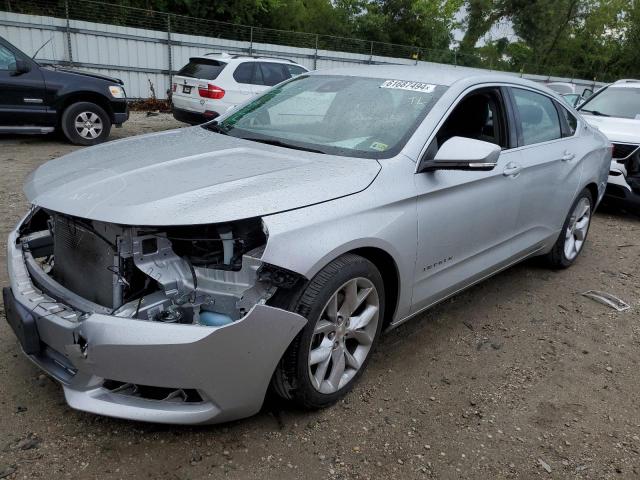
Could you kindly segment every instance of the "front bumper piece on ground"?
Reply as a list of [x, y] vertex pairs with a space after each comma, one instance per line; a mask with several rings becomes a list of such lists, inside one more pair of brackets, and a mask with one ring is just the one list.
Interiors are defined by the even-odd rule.
[[[15, 230], [8, 239], [8, 261], [11, 286], [3, 291], [8, 320], [30, 359], [62, 384], [67, 402], [73, 408], [102, 415], [149, 422], [184, 424], [217, 423], [250, 416], [258, 412], [261, 407], [273, 372], [284, 351], [306, 322], [305, 318], [297, 314], [258, 303], [240, 320], [223, 327], [160, 323], [97, 313], [81, 313], [38, 290], [36, 276], [29, 273]], [[184, 395], [170, 395], [165, 399], [152, 399], [130, 394], [135, 388], [106, 388], [107, 383], [123, 385], [146, 386], [156, 389], [197, 391], [199, 401], [185, 401]]]

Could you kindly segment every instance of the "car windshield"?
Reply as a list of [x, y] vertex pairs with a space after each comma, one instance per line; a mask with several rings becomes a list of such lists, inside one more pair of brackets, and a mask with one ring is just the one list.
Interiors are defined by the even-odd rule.
[[579, 110], [586, 113], [603, 116], [608, 116], [635, 119], [640, 119], [640, 88], [620, 87], [608, 87], [584, 103]]
[[356, 157], [375, 158], [388, 158], [400, 150], [446, 88], [425, 83], [390, 79], [319, 75], [302, 75], [274, 88], [220, 121], [206, 124], [205, 128], [236, 137], [293, 148], [323, 153]]

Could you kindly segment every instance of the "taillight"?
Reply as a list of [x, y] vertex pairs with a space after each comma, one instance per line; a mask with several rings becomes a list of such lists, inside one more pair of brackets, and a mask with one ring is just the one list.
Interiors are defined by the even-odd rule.
[[198, 91], [200, 96], [205, 98], [216, 99], [220, 99], [224, 97], [225, 91], [221, 88], [212, 84], [208, 84], [206, 88], [199, 87]]
[[176, 92], [177, 88], [177, 84], [175, 83], [173, 83], [172, 86], [172, 91], [175, 92]]

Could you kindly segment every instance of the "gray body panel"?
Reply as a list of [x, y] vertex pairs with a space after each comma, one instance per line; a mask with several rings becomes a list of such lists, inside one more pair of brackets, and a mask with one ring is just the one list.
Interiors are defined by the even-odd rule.
[[[503, 151], [491, 171], [418, 171], [419, 162], [435, 132], [459, 100], [469, 91], [488, 86], [527, 88], [561, 101], [555, 93], [527, 81], [507, 75], [481, 74], [474, 70], [448, 67], [431, 71], [412, 67], [361, 67], [321, 73], [422, 81], [450, 86], [423, 120], [399, 154], [380, 160], [335, 157], [258, 144], [226, 137], [198, 128], [155, 134], [86, 149], [42, 166], [30, 179], [25, 191], [33, 203], [54, 211], [109, 222], [133, 225], [180, 225], [222, 222], [261, 216], [269, 236], [260, 261], [293, 271], [310, 280], [333, 259], [358, 249], [377, 249], [392, 258], [398, 275], [398, 299], [388, 325], [395, 326], [433, 304], [529, 256], [549, 252], [577, 195], [585, 187], [594, 188], [598, 203], [604, 194], [611, 155], [606, 138], [582, 120], [575, 110], [568, 108], [579, 120], [575, 136]], [[66, 398], [73, 407], [104, 414], [150, 421], [191, 423], [214, 422], [249, 415], [261, 404], [271, 373], [291, 340], [304, 325], [305, 319], [292, 313], [258, 304], [245, 318], [221, 330], [201, 330], [193, 326], [166, 326], [96, 314], [83, 328], [93, 348], [82, 386], [65, 385]], [[119, 404], [98, 389], [91, 379], [111, 376], [136, 383], [174, 383], [181, 379], [206, 391], [216, 405], [189, 408]], [[19, 274], [22, 256], [15, 248], [15, 232], [10, 243], [12, 289], [31, 288], [27, 274]], [[52, 316], [42, 330], [54, 329], [52, 343], [61, 330]], [[164, 366], [156, 371], [146, 360], [134, 365], [142, 357]], [[515, 162], [522, 168], [512, 175], [508, 166]], [[201, 369], [202, 362], [216, 362], [213, 369]], [[112, 331], [129, 320], [133, 326]], [[168, 365], [166, 356], [179, 363]]]

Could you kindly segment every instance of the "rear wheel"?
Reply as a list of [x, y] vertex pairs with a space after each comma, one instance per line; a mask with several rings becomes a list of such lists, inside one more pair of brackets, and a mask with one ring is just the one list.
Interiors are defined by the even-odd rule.
[[111, 122], [107, 113], [99, 106], [90, 102], [79, 102], [71, 105], [63, 112], [61, 121], [62, 129], [66, 137], [73, 143], [77, 145], [93, 145], [104, 142], [108, 138], [111, 127]]
[[567, 268], [575, 261], [582, 250], [589, 230], [593, 208], [593, 201], [592, 196], [588, 189], [584, 189], [580, 194], [573, 204], [568, 216], [565, 221], [562, 231], [552, 250], [547, 256], [548, 261], [553, 268]]
[[335, 260], [318, 273], [297, 298], [291, 298], [291, 309], [305, 316], [310, 321], [294, 340], [283, 357], [274, 375], [273, 386], [281, 397], [292, 400], [305, 408], [321, 408], [336, 402], [347, 394], [365, 369], [379, 336], [383, 322], [384, 302], [384, 288], [382, 278], [376, 267], [363, 257], [347, 254]]

